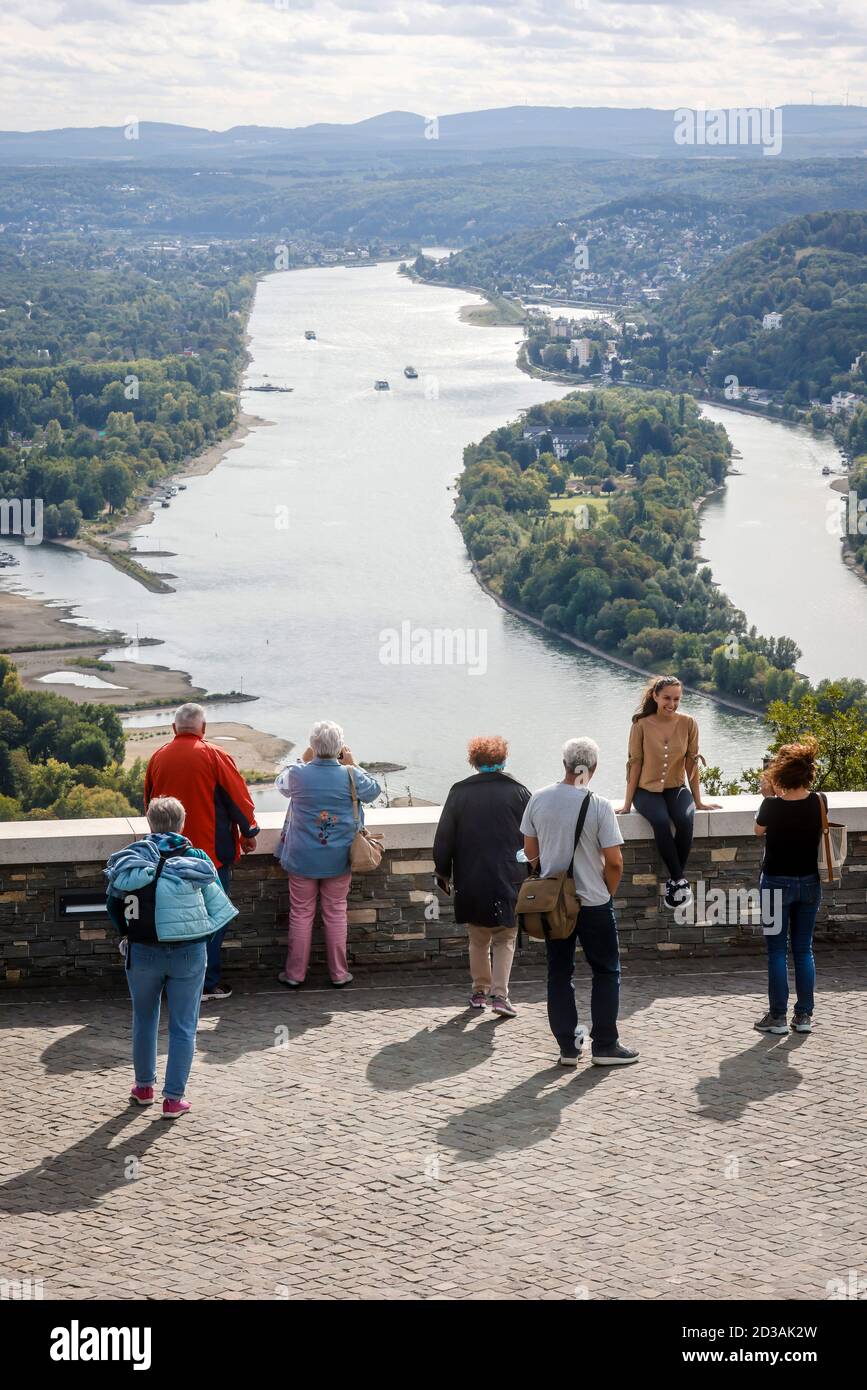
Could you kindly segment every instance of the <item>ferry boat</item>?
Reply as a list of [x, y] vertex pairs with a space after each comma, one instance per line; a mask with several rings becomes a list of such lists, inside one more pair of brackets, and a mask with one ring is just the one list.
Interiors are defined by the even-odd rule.
[[389, 382], [383, 379], [375, 380], [374, 389], [378, 391], [386, 391], [390, 389]]
[[404, 368], [404, 374], [406, 378], [413, 379], [418, 379], [418, 373], [414, 366], [409, 365]]
[[311, 330], [306, 330], [304, 335], [306, 340], [316, 340], [317, 335], [315, 331]]
[[831, 471], [830, 466], [826, 465], [822, 467], [821, 473], [824, 477], [830, 475]]

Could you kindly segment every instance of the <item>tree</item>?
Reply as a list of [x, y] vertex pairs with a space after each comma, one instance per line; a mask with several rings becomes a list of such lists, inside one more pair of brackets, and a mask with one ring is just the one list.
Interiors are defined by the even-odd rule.
[[766, 720], [772, 732], [771, 750], [775, 752], [783, 745], [802, 741], [807, 737], [815, 737], [819, 745], [819, 769], [818, 786], [828, 790], [863, 790], [867, 784], [867, 718], [857, 704], [846, 707], [845, 693], [841, 686], [830, 682], [824, 689], [821, 702], [812, 691], [795, 704], [774, 700], [768, 708]]
[[0, 742], [0, 795], [11, 797], [15, 797], [17, 792], [17, 784], [10, 750], [5, 742]]
[[100, 470], [99, 477], [100, 486], [108, 504], [110, 513], [123, 509], [133, 489], [134, 483], [133, 477], [128, 467], [120, 461], [109, 461], [104, 464]]
[[75, 502], [68, 499], [61, 503], [59, 510], [59, 534], [66, 538], [74, 538], [79, 534], [82, 518], [82, 514]]
[[43, 533], [47, 539], [55, 539], [60, 535], [61, 519], [60, 510], [58, 506], [52, 503], [45, 507], [43, 514]]
[[105, 500], [101, 489], [96, 479], [92, 477], [88, 477], [78, 490], [77, 498], [78, 506], [83, 517], [89, 520], [95, 519], [102, 510]]
[[121, 792], [101, 787], [88, 787], [79, 783], [74, 785], [55, 803], [54, 812], [60, 819], [83, 819], [125, 817], [137, 814], [136, 810]]
[[56, 458], [60, 456], [63, 446], [63, 432], [57, 419], [51, 419], [45, 429], [44, 442], [44, 450], [49, 457]]

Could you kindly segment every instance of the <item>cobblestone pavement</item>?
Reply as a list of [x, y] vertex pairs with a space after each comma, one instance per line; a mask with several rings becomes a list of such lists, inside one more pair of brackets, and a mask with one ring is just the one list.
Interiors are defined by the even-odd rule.
[[[470, 1014], [462, 971], [360, 980], [345, 993], [312, 986], [297, 994], [262, 984], [239, 985], [230, 1001], [204, 1005], [191, 1087], [192, 1113], [172, 1126], [128, 1106], [129, 1004], [125, 997], [1, 994], [0, 1278], [42, 1278], [45, 1298], [640, 1298], [825, 1298], [829, 1281], [867, 1272], [867, 1123], [865, 957], [821, 958], [816, 1032], [809, 1036], [766, 1037], [750, 1029], [765, 1004], [762, 960], [631, 964], [623, 982], [622, 1037], [643, 1052], [635, 1068], [561, 1070], [547, 1029], [541, 964], [514, 981], [515, 1021]], [[581, 977], [578, 997], [586, 1019], [587, 979]]]

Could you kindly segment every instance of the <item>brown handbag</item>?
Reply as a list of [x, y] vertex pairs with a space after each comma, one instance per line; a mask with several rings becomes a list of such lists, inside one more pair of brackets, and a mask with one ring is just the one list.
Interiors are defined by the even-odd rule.
[[352, 873], [370, 873], [379, 868], [382, 859], [384, 848], [381, 837], [373, 837], [360, 822], [360, 811], [353, 771], [349, 766], [348, 770], [356, 831], [350, 847], [349, 866]]
[[587, 814], [592, 794], [588, 792], [580, 809], [576, 824], [572, 856], [568, 865], [563, 871], [541, 877], [537, 874], [529, 877], [521, 884], [516, 905], [516, 919], [530, 937], [539, 940], [558, 940], [568, 938], [576, 928], [580, 909], [580, 902], [575, 887], [573, 872], [574, 857]]

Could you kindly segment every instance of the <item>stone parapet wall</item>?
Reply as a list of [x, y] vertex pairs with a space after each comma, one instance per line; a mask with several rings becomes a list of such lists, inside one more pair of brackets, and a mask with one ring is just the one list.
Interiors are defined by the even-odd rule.
[[[111, 923], [86, 911], [104, 897], [102, 869], [109, 853], [148, 831], [144, 819], [0, 824], [0, 986], [47, 985], [66, 981], [113, 987], [122, 984], [122, 964]], [[722, 811], [698, 813], [688, 876], [696, 887], [695, 919], [680, 923], [662, 906], [660, 892], [665, 876], [646, 822], [636, 814], [622, 818], [625, 870], [616, 901], [622, 947], [627, 954], [711, 954], [764, 949], [761, 929], [739, 891], [756, 887], [762, 850], [752, 828], [758, 797], [724, 798]], [[349, 899], [350, 961], [360, 969], [375, 970], [401, 965], [433, 966], [466, 961], [466, 932], [455, 920], [449, 901], [434, 895], [431, 851], [438, 807], [368, 811], [367, 825], [383, 834], [387, 850], [376, 874], [355, 877]], [[226, 969], [245, 975], [273, 976], [283, 964], [289, 901], [286, 878], [272, 856], [283, 817], [265, 813], [258, 850], [235, 867], [231, 896], [241, 911], [224, 938]], [[832, 819], [845, 822], [849, 830], [849, 853], [841, 883], [826, 888], [815, 934], [818, 942], [867, 945], [867, 793], [831, 793]], [[314, 934], [313, 971], [324, 975], [321, 933]], [[523, 953], [528, 960], [541, 959], [541, 946], [527, 941]], [[720, 888], [727, 897], [721, 921], [718, 905]], [[64, 914], [62, 898], [76, 895]]]

